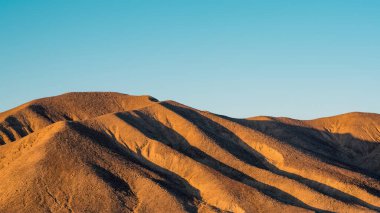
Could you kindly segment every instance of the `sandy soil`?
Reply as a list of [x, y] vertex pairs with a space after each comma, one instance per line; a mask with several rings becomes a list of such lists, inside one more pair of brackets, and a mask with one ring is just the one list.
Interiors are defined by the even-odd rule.
[[352, 113], [313, 120], [304, 121], [287, 118], [259, 117], [236, 119], [199, 110], [171, 101], [159, 101], [149, 96], [133, 96], [116, 93], [72, 93], [36, 100], [0, 114], [0, 212], [103, 212], [338, 212], [380, 212], [380, 115], [368, 113]]

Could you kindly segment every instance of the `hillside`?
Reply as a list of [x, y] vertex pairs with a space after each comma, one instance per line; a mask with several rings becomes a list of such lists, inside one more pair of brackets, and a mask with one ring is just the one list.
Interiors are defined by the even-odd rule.
[[236, 119], [198, 110], [173, 101], [159, 101], [149, 96], [133, 96], [116, 93], [69, 93], [63, 95], [36, 100], [0, 114], [0, 212], [22, 212], [26, 209], [31, 212], [222, 212], [380, 212], [380, 206], [380, 115], [367, 113], [352, 113], [313, 120], [304, 121], [287, 118], [259, 117]]

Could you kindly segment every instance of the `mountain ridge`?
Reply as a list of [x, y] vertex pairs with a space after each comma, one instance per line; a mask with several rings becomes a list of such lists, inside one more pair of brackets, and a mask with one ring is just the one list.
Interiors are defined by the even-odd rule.
[[[0, 211], [20, 211], [25, 208], [37, 211], [93, 211], [162, 212], [166, 211], [207, 212], [229, 211], [233, 212], [302, 211], [341, 212], [380, 211], [380, 185], [378, 176], [380, 157], [378, 125], [380, 121], [377, 114], [370, 114], [368, 118], [351, 121], [342, 116], [305, 121], [284, 118], [266, 119], [235, 119], [192, 108], [173, 101], [159, 101], [149, 96], [131, 96], [115, 93], [74, 93], [50, 98], [59, 100], [44, 100], [42, 107], [46, 111], [9, 111], [0, 114], [0, 133], [3, 143], [0, 147], [0, 178], [5, 181], [0, 184], [0, 191], [5, 192], [0, 197]], [[372, 130], [356, 131], [358, 126], [364, 126]]]

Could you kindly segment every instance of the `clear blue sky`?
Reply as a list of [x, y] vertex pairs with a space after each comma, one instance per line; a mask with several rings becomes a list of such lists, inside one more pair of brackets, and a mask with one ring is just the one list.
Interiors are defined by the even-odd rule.
[[380, 112], [380, 0], [322, 0], [314, 1], [276, 0], [247, 1], [235, 0], [179, 0], [175, 1], [113, 0], [0, 0], [0, 111], [6, 110], [33, 99], [73, 91], [114, 91], [131, 94], [149, 94], [161, 100], [171, 99], [201, 109], [234, 117], [245, 117], [259, 115], [285, 116], [306, 119], [354, 111]]

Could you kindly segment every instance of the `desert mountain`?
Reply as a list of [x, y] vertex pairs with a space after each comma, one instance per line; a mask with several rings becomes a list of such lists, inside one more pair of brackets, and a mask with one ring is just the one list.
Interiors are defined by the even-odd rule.
[[380, 212], [380, 114], [352, 113], [331, 117], [305, 121], [287, 118], [259, 117], [236, 119], [201, 111], [172, 101], [159, 101], [149, 96], [133, 96], [116, 93], [69, 93], [63, 95], [36, 100], [0, 114], [0, 212], [103, 212], [309, 212]]

